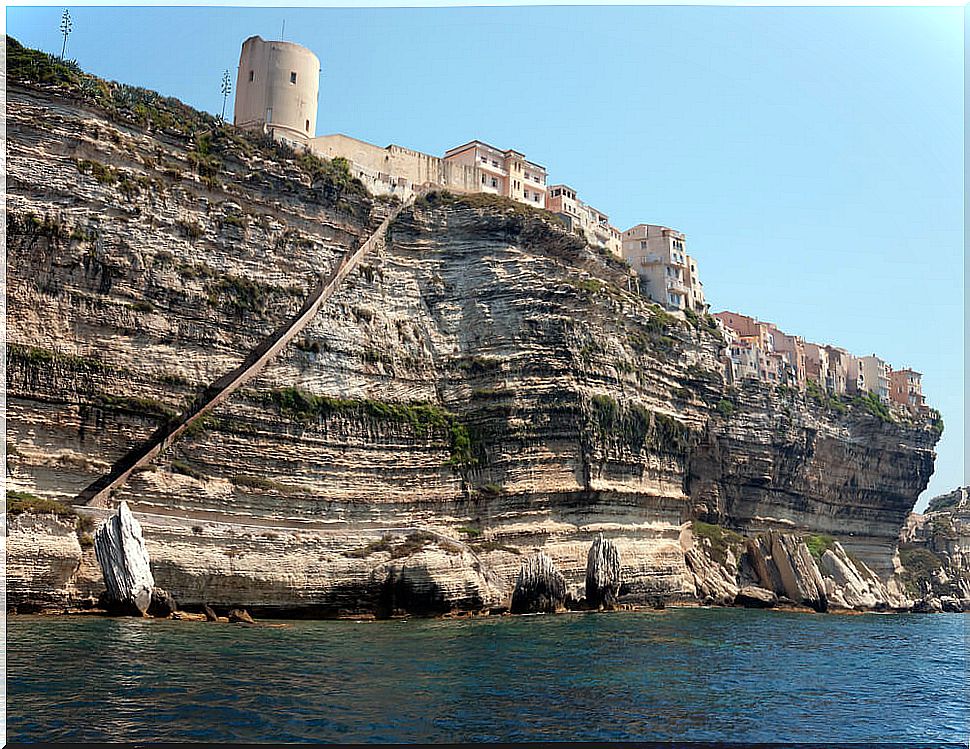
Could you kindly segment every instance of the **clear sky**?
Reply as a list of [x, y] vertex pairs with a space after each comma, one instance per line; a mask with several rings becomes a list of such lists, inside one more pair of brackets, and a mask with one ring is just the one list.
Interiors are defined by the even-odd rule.
[[[435, 154], [474, 138], [516, 149], [547, 168], [552, 182], [567, 182], [622, 230], [644, 221], [684, 230], [713, 310], [733, 309], [774, 322], [785, 331], [923, 371], [924, 392], [947, 423], [935, 474], [921, 501], [965, 482], [964, 469], [963, 8], [793, 8], [650, 6], [391, 9], [173, 8], [70, 8], [74, 23], [66, 55], [99, 76], [152, 88], [217, 114], [221, 111], [220, 77], [225, 68], [235, 76], [240, 43], [251, 34], [278, 40], [285, 20], [285, 38], [313, 49], [323, 64], [317, 134], [340, 132], [382, 145], [394, 143]], [[9, 7], [7, 32], [29, 46], [60, 53], [60, 7]]]

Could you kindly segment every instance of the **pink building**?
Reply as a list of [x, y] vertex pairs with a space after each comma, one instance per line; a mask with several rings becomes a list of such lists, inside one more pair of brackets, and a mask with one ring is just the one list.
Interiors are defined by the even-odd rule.
[[894, 370], [890, 372], [890, 395], [892, 402], [906, 407], [912, 411], [922, 411], [925, 407], [925, 401], [921, 388], [921, 373], [908, 369]]
[[542, 208], [546, 208], [546, 171], [544, 167], [527, 160], [522, 153], [512, 150], [502, 150], [478, 140], [474, 140], [461, 146], [448, 150], [444, 156], [444, 161], [476, 168], [479, 173], [480, 191], [509, 197], [520, 202]]

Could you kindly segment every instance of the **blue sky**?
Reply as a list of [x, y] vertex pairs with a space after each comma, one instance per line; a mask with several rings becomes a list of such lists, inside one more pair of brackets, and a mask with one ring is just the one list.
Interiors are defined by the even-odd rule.
[[[928, 401], [942, 411], [947, 426], [933, 479], [922, 500], [964, 483], [963, 120], [963, 8], [793, 8], [650, 6], [392, 9], [170, 8], [70, 8], [75, 23], [66, 55], [97, 75], [158, 90], [218, 115], [223, 105], [218, 83], [225, 68], [235, 75], [240, 43], [251, 34], [278, 39], [285, 19], [285, 38], [315, 50], [323, 65], [317, 134], [341, 132], [382, 145], [395, 143], [435, 154], [474, 138], [522, 151], [549, 170], [551, 181], [568, 183], [622, 229], [640, 222], [659, 223], [685, 231], [713, 309], [733, 309], [777, 323], [784, 331], [921, 370]], [[60, 7], [8, 7], [7, 32], [28, 45], [59, 53]]]

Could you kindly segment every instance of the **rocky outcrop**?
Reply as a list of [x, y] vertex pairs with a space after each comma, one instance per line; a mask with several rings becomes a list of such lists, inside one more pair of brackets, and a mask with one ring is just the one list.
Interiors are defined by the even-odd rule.
[[566, 585], [562, 576], [555, 568], [553, 561], [542, 551], [524, 560], [519, 572], [511, 600], [511, 612], [516, 614], [537, 613], [552, 613], [564, 607], [566, 596]]
[[116, 514], [108, 518], [97, 530], [94, 537], [95, 554], [101, 569], [106, 591], [105, 602], [108, 607], [127, 613], [145, 614], [152, 603], [155, 583], [140, 525], [131, 513], [126, 502], [122, 500]]
[[585, 586], [586, 602], [589, 607], [611, 609], [617, 604], [622, 584], [622, 570], [619, 553], [615, 544], [600, 534], [590, 547], [587, 557], [586, 579]]
[[960, 487], [952, 492], [933, 498], [924, 514], [911, 514], [900, 534], [899, 576], [907, 594], [916, 599], [921, 611], [970, 611], [970, 487]]
[[[155, 579], [183, 606], [244, 606], [252, 612], [332, 615], [490, 609], [510, 600], [524, 556], [543, 552], [562, 576], [565, 597], [582, 598], [591, 542], [604, 533], [619, 552], [622, 602], [734, 601], [741, 579], [734, 550], [721, 559], [683, 541], [692, 519], [706, 520], [751, 537], [764, 533], [832, 533], [882, 577], [891, 573], [896, 529], [928, 478], [936, 435], [929, 423], [886, 423], [851, 403], [836, 410], [805, 397], [755, 385], [728, 390], [719, 374], [719, 337], [710, 323], [671, 316], [628, 288], [629, 268], [596, 252], [544, 215], [485, 196], [431, 195], [397, 217], [380, 248], [352, 273], [291, 346], [152, 465], [134, 474], [117, 491], [141, 521]], [[219, 158], [215, 180], [192, 134], [165, 133], [70, 94], [12, 83], [8, 88], [7, 375], [8, 477], [11, 485], [66, 502], [193, 400], [202, 387], [234, 367], [273, 329], [296, 312], [315, 280], [378, 225], [389, 208], [328, 167], [215, 128], [207, 148]], [[17, 550], [8, 595], [74, 601], [82, 594], [71, 564], [84, 568], [82, 549], [25, 525], [8, 538], [8, 549], [27, 550], [35, 537], [56, 557], [36, 564]], [[805, 569], [798, 551], [784, 572], [805, 601], [831, 597]]]
[[777, 605], [778, 601], [778, 597], [774, 592], [756, 585], [744, 585], [738, 591], [734, 600], [734, 604], [740, 606], [748, 608], [771, 608]]

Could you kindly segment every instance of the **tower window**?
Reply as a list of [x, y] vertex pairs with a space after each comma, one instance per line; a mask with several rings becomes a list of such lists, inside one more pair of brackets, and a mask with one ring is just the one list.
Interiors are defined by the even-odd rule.
[[291, 72], [290, 75], [290, 83], [292, 84], [296, 84], [297, 80], [297, 73], [295, 72]]
[[252, 82], [254, 81], [254, 70], [250, 70], [249, 73], [249, 81]]
[[309, 131], [309, 127], [310, 123], [308, 119], [305, 122], [305, 128], [308, 133]]

